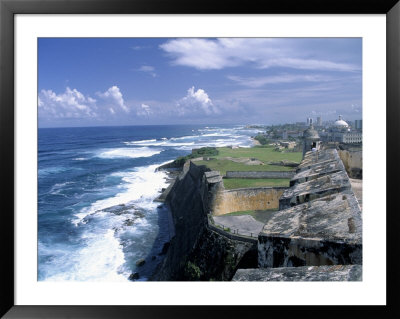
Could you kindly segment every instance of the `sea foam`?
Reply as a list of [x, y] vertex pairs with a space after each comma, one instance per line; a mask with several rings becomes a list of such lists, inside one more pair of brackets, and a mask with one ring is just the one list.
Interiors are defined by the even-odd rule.
[[106, 150], [101, 150], [97, 155], [97, 157], [108, 159], [123, 158], [131, 158], [150, 157], [154, 155], [158, 154], [162, 152], [162, 150], [158, 149], [153, 149], [146, 147], [142, 147], [140, 148], [117, 148]]

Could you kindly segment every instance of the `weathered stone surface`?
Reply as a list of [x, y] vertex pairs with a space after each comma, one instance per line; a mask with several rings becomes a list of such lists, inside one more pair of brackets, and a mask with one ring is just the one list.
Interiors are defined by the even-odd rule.
[[357, 147], [351, 147], [341, 144], [340, 146], [339, 155], [344, 165], [349, 176], [349, 177], [353, 178], [362, 179], [362, 148], [361, 146]]
[[273, 268], [242, 269], [239, 269], [233, 277], [232, 281], [362, 281], [362, 265], [335, 265], [333, 266], [311, 266], [295, 267]]
[[227, 171], [226, 174], [225, 178], [242, 178], [247, 179], [245, 178], [256, 179], [282, 179], [293, 178], [296, 172], [292, 171]]
[[290, 186], [301, 183], [309, 181], [320, 177], [324, 175], [335, 173], [341, 171], [346, 171], [342, 161], [334, 160], [332, 161], [325, 161], [322, 163], [317, 163], [312, 165], [307, 168], [304, 168], [298, 171], [293, 177], [290, 182]]
[[204, 172], [204, 174], [207, 179], [210, 178], [218, 176], [220, 176], [220, 172], [218, 171], [207, 171], [209, 172]]
[[313, 165], [317, 163], [322, 163], [327, 162], [336, 161], [340, 160], [338, 153], [335, 149], [325, 149], [327, 150], [322, 150], [314, 152], [307, 152], [299, 166], [297, 168], [297, 172], [299, 172], [304, 169], [308, 169]]
[[279, 206], [280, 210], [306, 202], [331, 194], [338, 193], [345, 190], [351, 189], [349, 179], [345, 171], [340, 171], [335, 173], [324, 175], [318, 178], [302, 183], [297, 184], [285, 190], [279, 201]]
[[357, 264], [362, 264], [362, 221], [360, 207], [352, 191], [348, 190], [339, 193], [330, 195], [280, 211], [275, 212], [260, 234], [258, 247], [259, 253], [259, 267], [284, 267], [310, 265]]
[[350, 180], [351, 186], [355, 196], [356, 196], [357, 200], [359, 203], [361, 209], [362, 211], [362, 189], [363, 191], [362, 183], [363, 185], [362, 180], [358, 179], [351, 179], [350, 177]]
[[279, 199], [287, 188], [283, 187], [260, 187], [256, 188], [247, 188], [228, 190], [224, 190], [221, 188], [217, 191], [211, 204], [211, 209], [214, 216], [223, 215], [232, 212], [250, 210], [258, 210], [277, 209], [279, 206]]

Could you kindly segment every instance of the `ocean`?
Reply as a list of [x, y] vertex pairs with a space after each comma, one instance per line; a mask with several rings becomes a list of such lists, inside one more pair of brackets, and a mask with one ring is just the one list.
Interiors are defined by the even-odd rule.
[[[92, 127], [82, 128], [39, 128], [38, 133], [38, 281], [127, 281], [131, 273], [140, 272], [140, 280], [148, 280], [162, 257], [160, 253], [165, 242], [169, 241], [168, 222], [168, 215], [164, 207], [153, 200], [159, 196], [162, 189], [168, 186], [168, 177], [166, 172], [156, 171], [157, 167], [178, 157], [191, 153], [192, 148], [235, 145], [249, 147], [253, 144], [250, 137], [257, 134], [258, 129], [247, 129], [243, 126], [167, 125], [161, 126]], [[135, 263], [142, 259], [147, 262], [139, 268]]]

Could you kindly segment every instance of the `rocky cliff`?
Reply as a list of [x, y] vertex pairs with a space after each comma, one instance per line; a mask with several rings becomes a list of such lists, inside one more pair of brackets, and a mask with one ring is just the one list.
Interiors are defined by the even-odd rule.
[[153, 276], [152, 280], [172, 281], [193, 280], [230, 280], [238, 268], [256, 267], [257, 263], [257, 248], [255, 243], [238, 241], [212, 230], [208, 225], [209, 202], [212, 198], [214, 184], [209, 184], [205, 176], [206, 168], [202, 166], [197, 166], [187, 161], [181, 174], [176, 180], [165, 201], [171, 212], [176, 235], [172, 238], [164, 259]]

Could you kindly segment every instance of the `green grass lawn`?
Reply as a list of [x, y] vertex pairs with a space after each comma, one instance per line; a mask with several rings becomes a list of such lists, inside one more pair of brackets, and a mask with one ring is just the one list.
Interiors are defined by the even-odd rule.
[[274, 151], [274, 147], [265, 147], [256, 146], [249, 148], [243, 148], [233, 149], [225, 147], [218, 148], [219, 153], [215, 158], [229, 157], [238, 158], [243, 157], [256, 158], [259, 160], [265, 162], [287, 160], [289, 161], [300, 162], [302, 158], [302, 152], [282, 152]]
[[[226, 171], [290, 171], [294, 168], [267, 164], [269, 162], [273, 161], [273, 162], [285, 160], [289, 161], [300, 162], [302, 158], [302, 152], [277, 152], [271, 147], [256, 147], [244, 148], [233, 149], [225, 147], [218, 148], [219, 154], [216, 156], [212, 156], [211, 161], [196, 161], [196, 165], [205, 165], [211, 169], [219, 171], [222, 175], [226, 175]], [[246, 165], [242, 163], [238, 163], [224, 159], [225, 157], [240, 158], [255, 158], [263, 162], [266, 165]]]
[[263, 222], [261, 223], [266, 223], [270, 220], [273, 215], [277, 210], [246, 210], [248, 211], [243, 211], [233, 212], [222, 216], [232, 216], [249, 215], [251, 216], [258, 221]]
[[208, 167], [212, 170], [220, 171], [221, 175], [225, 175], [227, 171], [288, 171], [293, 170], [293, 168], [281, 166], [273, 165], [246, 165], [242, 163], [238, 163], [228, 160], [212, 159], [208, 161], [196, 161], [195, 164], [198, 165], [204, 165]]
[[239, 179], [233, 178], [231, 179], [223, 179], [223, 181], [225, 189], [247, 188], [258, 187], [281, 187], [279, 186], [285, 187], [289, 187], [289, 185], [290, 179]]
[[[300, 162], [302, 158], [302, 152], [280, 152], [274, 151], [273, 147], [260, 147], [256, 146], [249, 148], [243, 148], [233, 149], [225, 147], [218, 148], [218, 155], [212, 156], [209, 161], [196, 161], [195, 165], [204, 165], [212, 170], [219, 171], [222, 176], [226, 175], [226, 171], [290, 171], [294, 168], [268, 164], [268, 162], [287, 161]], [[270, 187], [289, 187], [289, 179], [238, 179], [224, 179], [224, 185], [226, 189], [244, 188], [269, 186]], [[263, 165], [247, 165], [243, 163], [239, 163], [224, 159], [222, 159], [227, 157], [236, 158], [255, 158], [265, 164]]]

